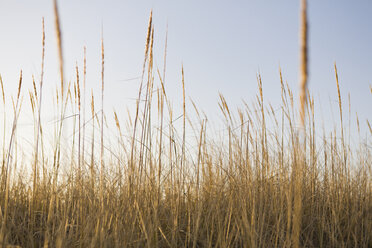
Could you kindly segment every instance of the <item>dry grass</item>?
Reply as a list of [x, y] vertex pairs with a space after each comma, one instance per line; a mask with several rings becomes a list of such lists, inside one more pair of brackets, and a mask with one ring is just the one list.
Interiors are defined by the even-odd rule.
[[[306, 90], [307, 66], [302, 63], [302, 94], [299, 109], [294, 106], [292, 90], [284, 83], [281, 71], [280, 76], [282, 104], [278, 113], [264, 102], [261, 75], [257, 77], [259, 89], [256, 103], [235, 111], [229, 107], [225, 98], [221, 94], [219, 106], [225, 118], [225, 137], [219, 139], [214, 132], [209, 131], [209, 124], [193, 102], [195, 115], [192, 114], [185, 96], [185, 77], [183, 66], [180, 80], [183, 93], [181, 114], [175, 113], [166, 93], [165, 74], [153, 69], [154, 29], [150, 15], [146, 44], [142, 78], [133, 123], [130, 116], [125, 130], [114, 111], [115, 136], [109, 137], [110, 130], [103, 111], [104, 83], [104, 50], [102, 38], [102, 109], [98, 112], [91, 94], [91, 118], [85, 121], [85, 105], [86, 51], [84, 47], [83, 85], [80, 84], [79, 70], [76, 66], [76, 82], [67, 86], [63, 82], [63, 59], [61, 63], [61, 86], [57, 93], [61, 120], [55, 124], [57, 132], [52, 149], [44, 144], [41, 113], [43, 77], [29, 94], [35, 121], [35, 143], [32, 160], [16, 159], [23, 145], [17, 142], [17, 121], [21, 111], [22, 96], [21, 91], [22, 75], [13, 112], [14, 120], [10, 130], [6, 129], [4, 113], [4, 138], [2, 144], [2, 161], [0, 192], [1, 245], [11, 244], [25, 247], [372, 247], [372, 159], [370, 137], [353, 148], [344, 137], [342, 102], [336, 65], [336, 83], [339, 99], [341, 138], [336, 130], [319, 136], [315, 123], [314, 100]], [[68, 143], [62, 143], [63, 122], [68, 106], [73, 110], [73, 136]], [[57, 7], [56, 6], [57, 39], [61, 41]], [[7, 99], [0, 76], [4, 108]], [[300, 128], [296, 128], [296, 118], [300, 110]], [[44, 32], [41, 72], [44, 68]], [[26, 174], [20, 168], [32, 168], [32, 173]], [[182, 114], [182, 125], [177, 125], [177, 117]], [[274, 124], [274, 129], [266, 127], [269, 122]], [[366, 119], [367, 124], [372, 135], [370, 122]], [[59, 47], [62, 60], [62, 42]], [[67, 153], [61, 159], [61, 150]], [[357, 125], [359, 134], [359, 119]]]

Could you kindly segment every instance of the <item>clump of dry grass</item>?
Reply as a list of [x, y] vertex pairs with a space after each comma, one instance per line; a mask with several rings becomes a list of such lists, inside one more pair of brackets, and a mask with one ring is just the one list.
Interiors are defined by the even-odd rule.
[[[57, 136], [52, 150], [43, 143], [41, 110], [42, 76], [38, 95], [35, 83], [29, 99], [35, 114], [35, 158], [31, 160], [18, 159], [18, 151], [23, 149], [22, 145], [13, 141], [17, 138], [16, 128], [22, 100], [21, 78], [13, 113], [14, 119], [9, 142], [4, 138], [7, 131], [4, 125], [0, 195], [1, 245], [12, 244], [24, 247], [279, 247], [372, 247], [372, 158], [371, 147], [367, 139], [354, 148], [345, 140], [339, 80], [335, 66], [336, 81], [339, 98], [341, 138], [337, 136], [337, 130], [323, 134], [322, 138], [316, 135], [314, 101], [306, 88], [307, 69], [301, 69], [305, 76], [305, 91], [300, 104], [301, 130], [296, 129], [296, 110], [291, 89], [285, 84], [281, 70], [279, 74], [282, 101], [280, 114], [264, 101], [261, 75], [257, 77], [259, 92], [253, 107], [246, 104], [235, 112], [221, 93], [219, 106], [225, 118], [225, 136], [220, 139], [216, 133], [210, 131], [207, 119], [191, 100], [196, 115], [186, 108], [188, 104], [185, 95], [185, 74], [182, 66], [180, 82], [183, 91], [182, 110], [180, 114], [174, 110], [166, 93], [165, 74], [153, 69], [154, 49], [154, 30], [150, 14], [146, 43], [142, 78], [133, 122], [130, 116], [125, 130], [115, 110], [113, 115], [117, 133], [110, 137], [110, 125], [105, 123], [105, 113], [101, 110], [97, 111], [92, 91], [90, 108], [91, 118], [85, 122], [85, 101], [86, 51], [84, 47], [84, 78], [81, 86], [78, 67], [76, 67], [76, 82], [64, 87], [61, 72], [61, 88], [57, 91], [58, 107], [63, 118], [68, 105], [71, 109], [73, 136], [67, 143], [61, 143], [62, 121], [56, 123]], [[104, 52], [102, 39], [102, 105], [104, 93]], [[19, 169], [28, 166], [34, 169], [30, 175]], [[43, 31], [42, 74], [44, 69], [44, 35]], [[182, 125], [177, 124], [178, 116], [182, 117]], [[273, 129], [267, 127], [268, 122], [275, 124]], [[4, 108], [6, 96], [2, 86]], [[60, 151], [66, 152], [60, 159]], [[84, 97], [81, 105], [81, 90]], [[39, 149], [43, 155], [38, 158]], [[38, 168], [44, 168], [40, 174]], [[367, 124], [372, 134], [368, 119]]]

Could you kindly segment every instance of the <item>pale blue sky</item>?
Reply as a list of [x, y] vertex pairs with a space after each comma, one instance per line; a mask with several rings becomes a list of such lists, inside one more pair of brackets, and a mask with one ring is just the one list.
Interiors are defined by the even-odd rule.
[[[277, 1], [271, 0], [227, 1], [193, 0], [184, 1], [168, 0], [135, 0], [131, 1], [95, 0], [86, 1], [64, 0], [59, 2], [65, 60], [65, 73], [68, 80], [74, 79], [75, 61], [82, 67], [83, 46], [87, 45], [88, 73], [88, 87], [99, 93], [100, 77], [100, 41], [102, 24], [104, 29], [106, 78], [106, 107], [108, 112], [115, 108], [120, 113], [126, 114], [125, 107], [133, 108], [139, 81], [123, 81], [128, 78], [140, 77], [149, 12], [153, 9], [155, 29], [155, 64], [162, 71], [165, 33], [167, 22], [169, 28], [166, 88], [175, 106], [181, 104], [181, 64], [185, 67], [186, 94], [196, 101], [198, 106], [211, 116], [218, 116], [218, 92], [223, 93], [231, 107], [241, 106], [242, 99], [249, 103], [255, 100], [257, 89], [256, 75], [260, 71], [262, 75], [265, 100], [276, 106], [280, 101], [280, 85], [278, 69], [280, 64], [285, 79], [296, 93], [298, 86], [298, 45], [299, 1], [287, 0]], [[347, 93], [351, 95], [353, 121], [357, 110], [362, 126], [366, 127], [366, 118], [372, 119], [372, 97], [368, 89], [372, 83], [372, 2], [368, 0], [351, 1], [341, 0], [317, 1], [309, 1], [309, 49], [310, 68], [309, 87], [315, 98], [317, 106], [322, 108], [326, 121], [332, 120], [330, 112], [330, 100], [334, 105], [333, 111], [337, 111], [337, 95], [333, 64], [337, 62], [342, 95], [347, 113]], [[15, 93], [20, 69], [24, 69], [25, 88], [31, 88], [31, 75], [40, 76], [41, 45], [41, 18], [45, 16], [46, 34], [46, 56], [45, 95], [51, 95], [58, 80], [52, 0], [1, 0], [0, 5], [0, 72], [4, 80], [6, 91]], [[338, 121], [338, 112], [333, 112], [334, 118]]]

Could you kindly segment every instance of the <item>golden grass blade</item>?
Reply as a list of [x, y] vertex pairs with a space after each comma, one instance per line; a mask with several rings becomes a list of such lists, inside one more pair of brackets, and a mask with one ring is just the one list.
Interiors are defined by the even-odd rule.
[[305, 0], [301, 0], [301, 13], [300, 46], [300, 117], [301, 125], [304, 126], [305, 124], [305, 113], [306, 107], [305, 107], [307, 99], [307, 90], [308, 68], [308, 47], [307, 43], [308, 39], [308, 33], [307, 10], [307, 1]]
[[370, 133], [372, 136], [372, 128], [368, 120], [366, 120], [367, 124], [369, 128]]
[[61, 28], [59, 14], [57, 0], [54, 0], [54, 7], [55, 25], [56, 37], [58, 50], [59, 60], [59, 69], [61, 85], [62, 99], [63, 99], [65, 91], [64, 82], [64, 61], [63, 56], [62, 37]]
[[308, 37], [307, 31], [308, 27], [307, 18], [307, 0], [301, 0], [301, 7], [300, 42], [300, 123], [302, 128], [304, 141], [301, 140], [301, 143], [297, 142], [295, 143], [294, 152], [293, 178], [294, 196], [293, 206], [292, 227], [292, 235], [291, 239], [293, 248], [297, 248], [300, 247], [300, 238], [302, 219], [302, 195], [303, 174], [305, 169], [306, 157], [306, 153], [302, 151], [302, 145], [306, 148], [306, 139], [305, 118], [307, 106], [307, 89], [308, 67], [308, 49], [307, 45]]
[[0, 73], [0, 81], [2, 93], [2, 97], [4, 106], [5, 106], [5, 93], [3, 83], [3, 81]]

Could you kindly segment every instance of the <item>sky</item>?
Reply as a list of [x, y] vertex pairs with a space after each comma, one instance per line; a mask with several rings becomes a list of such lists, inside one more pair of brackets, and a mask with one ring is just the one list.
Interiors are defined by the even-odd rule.
[[[254, 102], [258, 92], [257, 79], [258, 72], [262, 77], [265, 102], [278, 107], [281, 101], [280, 93], [279, 66], [282, 70], [284, 78], [297, 96], [298, 88], [299, 34], [299, 1], [287, 0], [278, 1], [268, 0], [234, 0], [230, 1], [194, 0], [183, 1], [173, 0], [79, 0], [62, 0], [58, 2], [60, 12], [65, 68], [65, 76], [68, 81], [75, 79], [75, 64], [81, 68], [83, 64], [83, 46], [87, 47], [87, 86], [99, 95], [101, 66], [100, 50], [101, 35], [104, 39], [105, 51], [105, 112], [115, 110], [124, 118], [128, 109], [133, 110], [140, 80], [149, 13], [152, 9], [155, 32], [155, 66], [162, 72], [166, 31], [168, 30], [166, 89], [175, 109], [182, 104], [181, 67], [185, 69], [186, 98], [193, 100], [211, 119], [221, 116], [218, 106], [219, 93], [223, 94], [231, 108], [242, 107], [242, 101], [249, 103]], [[308, 1], [309, 31], [309, 90], [314, 96], [317, 115], [327, 123], [338, 121], [337, 104], [337, 91], [333, 64], [337, 63], [342, 97], [344, 105], [344, 112], [348, 113], [348, 93], [351, 100], [351, 119], [354, 124], [357, 111], [362, 129], [367, 130], [366, 119], [372, 120], [372, 96], [369, 89], [372, 84], [372, 2], [368, 0], [351, 1], [342, 0], [316, 1]], [[45, 18], [46, 48], [44, 91], [47, 99], [52, 96], [59, 81], [58, 72], [58, 59], [54, 27], [53, 0], [0, 0], [0, 73], [3, 79], [6, 93], [15, 95], [18, 83], [19, 71], [23, 69], [24, 87], [23, 95], [28, 97], [27, 90], [32, 88], [32, 75], [40, 79], [42, 19]], [[32, 123], [32, 115], [25, 109], [23, 124]], [[47, 120], [53, 108], [46, 104], [44, 116]]]

